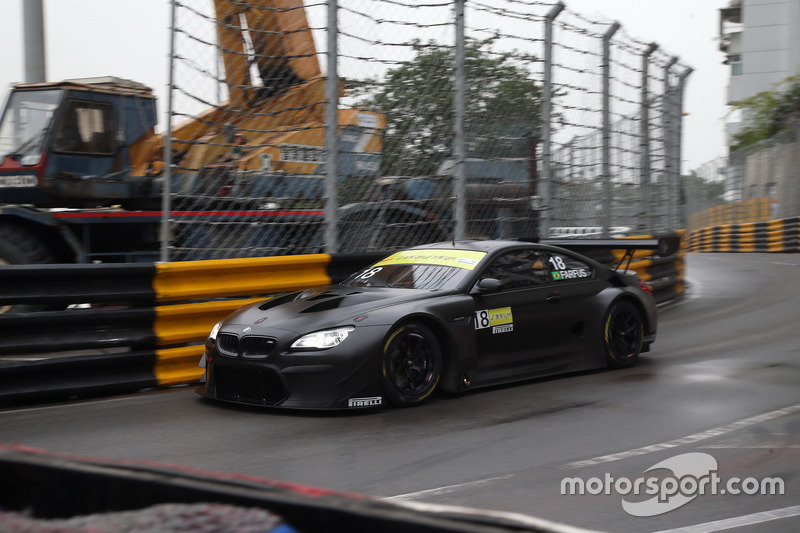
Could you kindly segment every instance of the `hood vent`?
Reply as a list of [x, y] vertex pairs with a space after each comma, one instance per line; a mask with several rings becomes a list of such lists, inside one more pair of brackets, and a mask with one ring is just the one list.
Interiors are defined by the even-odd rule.
[[[323, 301], [315, 304], [301, 311], [303, 313], [311, 313], [325, 311], [337, 308], [340, 306], [344, 299], [342, 298], [330, 298]], [[308, 301], [315, 299], [314, 297]]]
[[331, 291], [326, 291], [319, 294], [306, 299], [306, 301], [310, 301], [308, 302], [315, 301], [325, 299], [333, 297], [338, 296], [337, 294]]

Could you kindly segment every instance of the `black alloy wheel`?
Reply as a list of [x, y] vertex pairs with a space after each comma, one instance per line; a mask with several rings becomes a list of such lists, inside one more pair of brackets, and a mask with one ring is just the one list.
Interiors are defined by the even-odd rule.
[[606, 316], [604, 323], [603, 342], [608, 366], [615, 368], [625, 368], [633, 365], [637, 360], [643, 344], [644, 326], [641, 314], [634, 304], [626, 300], [622, 300], [613, 303]]
[[396, 406], [405, 406], [417, 404], [429, 398], [438, 385], [442, 370], [442, 357], [440, 345], [431, 330], [422, 324], [408, 323], [399, 326], [392, 331], [385, 343], [382, 364], [382, 381], [383, 389], [389, 403]]

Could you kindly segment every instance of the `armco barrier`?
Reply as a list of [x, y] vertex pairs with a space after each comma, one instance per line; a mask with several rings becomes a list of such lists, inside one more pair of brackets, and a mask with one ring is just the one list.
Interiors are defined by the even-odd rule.
[[773, 220], [761, 222], [723, 225], [705, 228], [692, 232], [688, 240], [688, 247], [690, 252], [751, 252], [774, 253], [794, 253], [800, 251], [800, 216], [790, 218]]
[[[659, 257], [646, 250], [640, 250], [635, 252], [629, 268], [637, 273], [642, 280], [648, 283], [658, 304], [661, 304], [681, 298], [685, 290], [685, 262], [684, 257], [686, 252], [684, 242], [686, 231], [682, 230], [673, 235], [681, 238], [681, 245], [676, 253], [665, 257]], [[624, 252], [614, 251], [617, 262], [622, 259]], [[650, 238], [650, 236], [632, 236], [624, 238], [634, 239], [641, 238]]]
[[[339, 282], [353, 272], [381, 258], [381, 253], [326, 254], [137, 265], [34, 265], [0, 267], [0, 305], [27, 305], [62, 309], [0, 315], [0, 404], [130, 392], [141, 389], [196, 383], [204, 372], [198, 366], [205, 338], [215, 323], [236, 309], [276, 293]], [[637, 251], [630, 267], [652, 286], [657, 302], [662, 303], [679, 297], [683, 291], [683, 248], [670, 257], [654, 257], [650, 251]], [[621, 259], [621, 253], [607, 254], [603, 262], [616, 263]], [[90, 304], [64, 310], [66, 304]]]
[[[103, 394], [123, 393], [146, 388], [193, 383], [201, 378], [203, 371], [198, 366], [206, 336], [216, 322], [238, 308], [276, 293], [338, 282], [354, 271], [383, 256], [382, 254], [326, 254], [138, 265], [32, 265], [0, 267], [0, 306], [17, 305], [62, 309], [0, 315], [0, 404]], [[63, 309], [66, 304], [87, 304], [92, 307]]]

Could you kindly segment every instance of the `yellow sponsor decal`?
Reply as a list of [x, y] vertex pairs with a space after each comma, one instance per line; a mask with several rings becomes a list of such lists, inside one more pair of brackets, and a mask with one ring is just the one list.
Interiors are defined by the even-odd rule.
[[[476, 329], [482, 329], [496, 326], [500, 326], [509, 324], [513, 324], [513, 317], [511, 307], [503, 307], [505, 308], [500, 308], [476, 311], [476, 318], [475, 325]], [[511, 329], [506, 330], [511, 332]]]
[[513, 323], [513, 319], [511, 309], [510, 307], [506, 307], [502, 308], [493, 309], [489, 310], [489, 319], [491, 325], [500, 325]]
[[455, 267], [472, 271], [487, 253], [483, 252], [458, 250], [445, 250], [431, 249], [429, 250], [407, 250], [398, 252], [377, 263], [376, 266], [408, 264], [418, 264], [437, 265]]

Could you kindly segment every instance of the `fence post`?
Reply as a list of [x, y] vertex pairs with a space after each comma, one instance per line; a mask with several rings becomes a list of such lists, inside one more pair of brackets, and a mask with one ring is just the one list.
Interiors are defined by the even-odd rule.
[[542, 137], [543, 141], [542, 162], [542, 173], [539, 191], [541, 198], [540, 235], [546, 239], [549, 235], [551, 201], [550, 182], [552, 177], [551, 160], [552, 140], [551, 136], [552, 124], [552, 101], [553, 29], [554, 20], [566, 6], [560, 1], [553, 5], [546, 17], [545, 30], [545, 46], [544, 79], [542, 110]]
[[611, 120], [610, 97], [610, 42], [614, 35], [620, 28], [620, 23], [614, 22], [603, 36], [602, 83], [602, 173], [604, 197], [603, 204], [602, 236], [607, 239], [610, 235], [610, 229], [612, 221], [612, 206], [611, 167], [610, 155], [611, 149]]
[[676, 229], [675, 212], [672, 205], [677, 178], [675, 174], [674, 161], [675, 140], [673, 133], [676, 119], [674, 115], [675, 105], [675, 90], [670, 83], [671, 69], [677, 63], [678, 58], [674, 56], [664, 65], [663, 72], [662, 123], [662, 132], [664, 148], [664, 173], [667, 189], [666, 207], [667, 223], [667, 229], [671, 231]]
[[697, 183], [698, 177], [697, 172], [692, 170], [687, 181], [686, 202], [686, 223], [687, 235], [691, 235], [694, 231], [698, 229], [700, 225], [698, 222], [699, 218], [699, 214], [701, 210], [699, 206], [703, 206], [704, 202], [699, 199], [700, 191], [697, 190]]
[[169, 262], [170, 256], [169, 252], [170, 238], [171, 195], [172, 169], [172, 120], [173, 106], [175, 41], [176, 27], [176, 0], [171, 0], [169, 60], [166, 123], [166, 135], [164, 151], [164, 177], [162, 186], [161, 211], [160, 261]]
[[649, 203], [650, 183], [651, 179], [650, 164], [649, 97], [648, 87], [649, 83], [649, 58], [658, 47], [656, 43], [650, 43], [642, 54], [641, 89], [640, 134], [640, 191], [641, 197], [639, 218], [640, 224], [638, 229], [643, 232], [651, 231], [653, 226], [652, 214]]
[[674, 156], [675, 158], [674, 171], [677, 177], [677, 185], [673, 191], [674, 197], [672, 201], [672, 205], [675, 212], [676, 228], [681, 225], [680, 200], [679, 192], [682, 173], [682, 123], [684, 94], [686, 81], [689, 75], [693, 72], [692, 68], [688, 67], [679, 75], [675, 97], [675, 108], [674, 106], [675, 118], [674, 135], [675, 143]]
[[453, 239], [460, 240], [466, 238], [466, 174], [465, 169], [466, 151], [464, 133], [466, 76], [465, 69], [465, 23], [464, 14], [465, 0], [455, 0], [455, 39], [454, 112], [453, 145], [454, 167], [454, 176], [453, 193], [455, 197], [454, 207], [455, 211], [454, 216], [455, 221]]
[[325, 83], [326, 106], [325, 115], [325, 135], [326, 157], [325, 190], [325, 248], [327, 253], [336, 253], [338, 249], [338, 236], [337, 232], [338, 220], [338, 99], [339, 92], [338, 68], [338, 0], [328, 0], [327, 15], [327, 71]]

